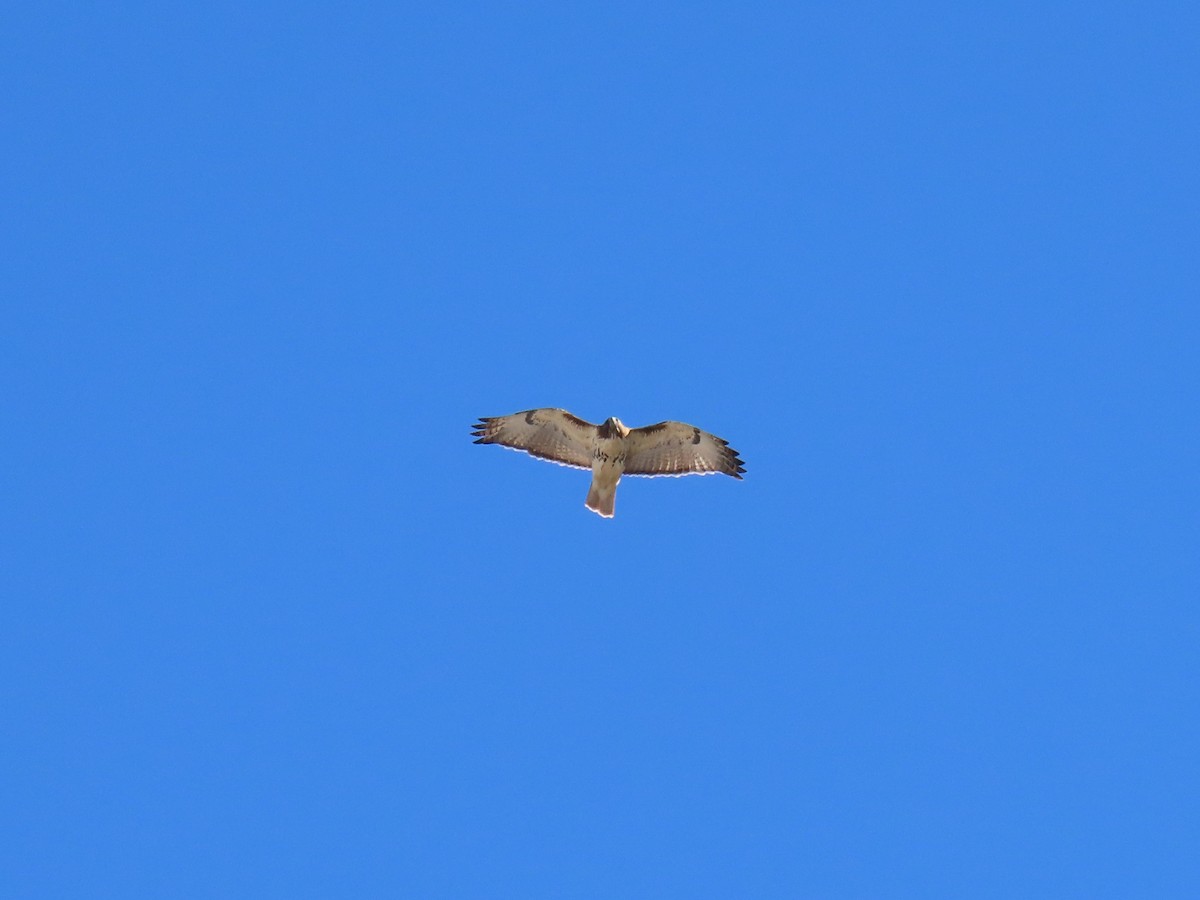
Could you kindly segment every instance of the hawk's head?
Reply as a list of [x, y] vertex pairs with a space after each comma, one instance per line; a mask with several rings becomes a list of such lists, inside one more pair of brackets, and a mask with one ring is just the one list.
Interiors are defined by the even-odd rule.
[[609, 417], [598, 430], [600, 438], [607, 438], [624, 437], [628, 435], [630, 430], [616, 417]]

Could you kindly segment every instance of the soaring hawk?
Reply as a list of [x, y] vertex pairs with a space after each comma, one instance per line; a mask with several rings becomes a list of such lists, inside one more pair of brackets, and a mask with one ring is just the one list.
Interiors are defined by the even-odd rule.
[[542, 408], [496, 417], [483, 417], [473, 430], [476, 444], [497, 444], [557, 463], [592, 470], [592, 480], [585, 505], [603, 517], [613, 517], [616, 487], [622, 475], [663, 476], [724, 473], [740, 480], [745, 469], [743, 462], [725, 440], [688, 424], [672, 421], [631, 429], [614, 416], [597, 426], [558, 408]]

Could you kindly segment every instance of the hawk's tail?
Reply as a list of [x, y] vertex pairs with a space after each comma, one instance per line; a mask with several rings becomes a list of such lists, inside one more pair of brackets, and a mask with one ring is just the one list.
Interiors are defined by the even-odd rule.
[[586, 506], [603, 517], [612, 518], [614, 514], [616, 484], [604, 489], [599, 489], [593, 480], [585, 502]]

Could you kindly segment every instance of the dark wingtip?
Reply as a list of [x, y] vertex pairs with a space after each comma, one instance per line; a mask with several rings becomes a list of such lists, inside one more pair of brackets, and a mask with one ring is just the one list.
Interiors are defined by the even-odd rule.
[[728, 461], [733, 469], [728, 473], [733, 477], [742, 480], [742, 474], [746, 471], [744, 462], [732, 448], [729, 452], [729, 457]]

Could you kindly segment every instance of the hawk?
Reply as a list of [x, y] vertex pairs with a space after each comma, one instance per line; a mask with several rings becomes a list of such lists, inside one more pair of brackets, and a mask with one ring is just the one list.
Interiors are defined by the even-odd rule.
[[562, 409], [542, 408], [496, 417], [484, 417], [473, 429], [476, 444], [497, 444], [563, 465], [591, 470], [593, 479], [584, 505], [604, 517], [613, 518], [616, 486], [622, 475], [665, 476], [724, 473], [740, 480], [745, 469], [743, 462], [725, 440], [691, 425], [672, 421], [631, 429], [612, 416], [599, 426], [583, 420]]

